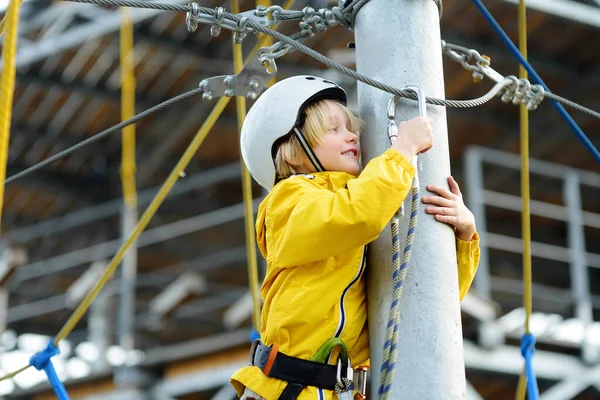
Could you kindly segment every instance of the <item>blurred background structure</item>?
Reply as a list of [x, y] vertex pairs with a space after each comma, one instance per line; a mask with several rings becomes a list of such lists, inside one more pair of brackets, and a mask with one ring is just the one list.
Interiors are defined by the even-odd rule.
[[[228, 382], [232, 372], [247, 361], [251, 321], [236, 113], [232, 101], [137, 244], [137, 272], [134, 291], [129, 293], [118, 272], [74, 331], [62, 343], [55, 365], [73, 399], [233, 399], [234, 393]], [[1, 341], [0, 376], [23, 365], [56, 334], [122, 243], [121, 136], [116, 134], [6, 187], [2, 226], [0, 310]], [[533, 278], [533, 314], [531, 326], [538, 339], [535, 363], [542, 399], [600, 399], [600, 166], [546, 100], [530, 117]], [[468, 206], [474, 211], [485, 247], [478, 277], [462, 307], [469, 399], [505, 399], [513, 397], [523, 362], [518, 345], [523, 323], [518, 107], [494, 100], [480, 108], [447, 110], [452, 172], [463, 188]], [[8, 177], [120, 121], [119, 10], [98, 5], [29, 0], [21, 6], [17, 59], [17, 74], [8, 165]], [[183, 13], [132, 9], [135, 36], [136, 113], [193, 88], [205, 77], [233, 73], [230, 31], [212, 37], [206, 24], [189, 34]], [[600, 0], [528, 0], [529, 60], [553, 92], [593, 109], [600, 110]], [[137, 178], [139, 211], [146, 207], [215, 103], [197, 96], [155, 114], [137, 124]], [[469, 0], [443, 0], [442, 39], [490, 55], [493, 68], [504, 75], [517, 75], [517, 64]], [[277, 80], [298, 74], [321, 75], [346, 87], [356, 105], [356, 82], [297, 51], [278, 60]], [[30, 369], [16, 378], [0, 382], [0, 396], [6, 399], [54, 399], [44, 373]], [[354, 69], [353, 32], [336, 26], [306, 42], [308, 46]], [[490, 90], [491, 82], [473, 83], [470, 73], [448, 58], [444, 58], [447, 99], [472, 99]], [[516, 43], [517, 34], [516, 0], [487, 0], [486, 5]], [[600, 146], [600, 120], [569, 111], [596, 146]], [[131, 332], [121, 330], [118, 321], [124, 291], [135, 296], [135, 310], [130, 314]], [[337, 3], [320, 0], [297, 0], [292, 9], [331, 7]], [[297, 22], [283, 23], [279, 31], [288, 34], [298, 31]], [[133, 335], [134, 350], [123, 348], [123, 335]], [[230, 4], [209, 0], [202, 6], [230, 8]], [[255, 37], [244, 40], [244, 55], [253, 47]], [[262, 189], [254, 183], [254, 198], [262, 198]], [[243, 1], [242, 10], [254, 8], [255, 2]]]

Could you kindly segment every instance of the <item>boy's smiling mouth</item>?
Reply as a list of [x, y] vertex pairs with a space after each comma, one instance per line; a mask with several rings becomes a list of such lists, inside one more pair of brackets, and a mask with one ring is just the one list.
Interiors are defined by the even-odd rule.
[[351, 149], [346, 151], [340, 154], [344, 155], [342, 156], [349, 156], [355, 158], [359, 157], [358, 156], [358, 149]]

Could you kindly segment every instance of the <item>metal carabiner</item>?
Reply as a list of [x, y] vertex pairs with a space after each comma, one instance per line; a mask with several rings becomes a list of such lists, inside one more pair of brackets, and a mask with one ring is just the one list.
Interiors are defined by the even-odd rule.
[[[395, 111], [397, 104], [397, 102], [401, 96], [396, 95], [392, 98], [388, 104], [387, 112], [388, 122], [388, 136], [392, 144], [396, 140], [397, 136], [397, 127], [395, 119]], [[422, 89], [414, 85], [410, 85], [405, 87], [401, 90], [408, 91], [412, 91], [417, 97], [419, 113], [420, 116], [425, 117], [427, 116], [426, 105], [426, 97]]]
[[354, 371], [351, 366], [348, 358], [347, 363], [344, 369], [340, 354], [338, 356], [337, 362], [336, 381], [336, 389], [335, 391], [339, 400], [350, 400], [354, 398], [352, 389], [354, 380]]
[[[387, 134], [391, 144], [392, 144], [396, 141], [398, 133], [398, 127], [395, 118], [395, 113], [397, 102], [401, 96], [395, 95], [388, 104], [387, 112], [388, 122]], [[411, 91], [416, 95], [418, 104], [419, 116], [423, 117], [427, 117], [426, 102], [426, 97], [423, 91], [419, 86], [409, 85], [401, 89], [405, 91]], [[402, 204], [398, 214], [399, 217], [404, 216], [404, 204]], [[417, 155], [410, 161], [417, 170]], [[418, 175], [415, 173], [415, 180], [414, 184], [418, 184]]]

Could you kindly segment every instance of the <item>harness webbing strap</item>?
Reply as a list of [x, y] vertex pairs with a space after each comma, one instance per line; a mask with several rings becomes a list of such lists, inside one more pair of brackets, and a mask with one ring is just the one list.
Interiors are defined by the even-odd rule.
[[279, 400], [296, 400], [299, 396], [306, 386], [301, 385], [301, 384], [290, 382], [288, 382], [288, 383], [284, 390], [278, 399]]

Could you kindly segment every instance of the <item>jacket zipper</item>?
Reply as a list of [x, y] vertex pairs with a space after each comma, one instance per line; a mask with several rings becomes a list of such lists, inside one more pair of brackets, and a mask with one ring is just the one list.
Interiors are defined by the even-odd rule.
[[344, 290], [340, 299], [340, 321], [334, 337], [339, 338], [344, 330], [346, 321], [346, 315], [344, 302], [347, 293], [354, 284], [358, 281], [364, 270], [366, 258], [366, 245], [363, 249], [361, 259], [361, 263], [358, 272], [354, 278]]

